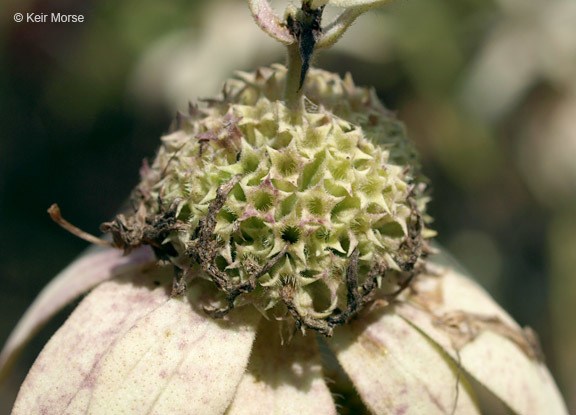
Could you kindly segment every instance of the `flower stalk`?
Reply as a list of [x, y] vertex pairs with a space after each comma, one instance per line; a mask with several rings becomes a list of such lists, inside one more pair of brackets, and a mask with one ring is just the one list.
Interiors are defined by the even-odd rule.
[[287, 46], [287, 68], [286, 83], [284, 91], [284, 99], [288, 107], [296, 111], [302, 108], [302, 100], [303, 90], [300, 84], [304, 81], [302, 76], [303, 70], [303, 62], [299, 46], [298, 44], [294, 43]]
[[286, 25], [296, 41], [295, 43], [287, 46], [288, 63], [287, 66], [287, 79], [284, 97], [288, 107], [296, 109], [301, 106], [301, 99], [303, 86], [317, 43], [322, 31], [321, 25], [321, 21], [324, 5], [314, 8], [312, 4], [311, 0], [303, 0], [302, 7], [298, 10], [290, 9], [286, 14]]
[[[274, 13], [267, 0], [249, 0], [250, 9], [255, 21], [263, 31], [287, 47], [287, 79], [283, 97], [288, 107], [297, 111], [301, 108], [302, 102], [303, 84], [315, 50], [327, 48], [335, 44], [356, 19], [361, 14], [371, 9], [387, 3], [393, 0], [303, 0], [300, 9], [291, 6], [286, 10], [284, 22]], [[321, 26], [322, 13], [327, 3], [346, 8], [336, 19], [325, 28]]]

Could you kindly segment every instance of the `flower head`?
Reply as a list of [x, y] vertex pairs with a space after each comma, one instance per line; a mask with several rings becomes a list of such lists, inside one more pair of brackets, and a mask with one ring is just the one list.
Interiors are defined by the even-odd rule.
[[[380, 104], [373, 91], [355, 86], [349, 75], [345, 78], [307, 67], [311, 51], [334, 41], [357, 14], [380, 1], [304, 1], [301, 10], [287, 12], [287, 25], [279, 26], [262, 1], [250, 2], [259, 24], [270, 33], [287, 41], [291, 58], [288, 67], [263, 68], [252, 74], [242, 73], [225, 84], [222, 95], [178, 118], [175, 131], [164, 137], [155, 161], [142, 167], [142, 179], [131, 199], [133, 209], [101, 227], [112, 235], [114, 247], [89, 253], [75, 262], [50, 285], [28, 312], [0, 355], [0, 370], [7, 366], [28, 337], [56, 310], [84, 291], [92, 290], [42, 351], [21, 388], [12, 414], [295, 414], [336, 414], [339, 403], [325, 377], [337, 367], [350, 378], [368, 412], [375, 414], [477, 414], [483, 409], [477, 390], [518, 414], [565, 414], [566, 408], [542, 360], [534, 333], [521, 328], [477, 286], [452, 268], [430, 262], [426, 183], [402, 125]], [[353, 11], [322, 34], [320, 18], [326, 2], [350, 7]]]
[[392, 296], [407, 284], [426, 249], [426, 237], [432, 233], [423, 227], [425, 183], [419, 172], [413, 147], [404, 137], [402, 126], [379, 102], [372, 91], [354, 86], [350, 76], [345, 80], [323, 71], [313, 70], [305, 85], [309, 104], [296, 113], [279, 100], [286, 80], [286, 67], [259, 69], [255, 74], [244, 74], [226, 83], [221, 99], [209, 101], [203, 109], [194, 108], [189, 117], [182, 117], [178, 130], [163, 138], [163, 144], [152, 166], [143, 171], [142, 181], [131, 199], [135, 212], [130, 216], [120, 215], [112, 222], [102, 225], [104, 230], [112, 233], [116, 245], [128, 251], [143, 244], [150, 244], [160, 258], [168, 259], [178, 269], [177, 290], [184, 290], [191, 275], [204, 274], [223, 292], [223, 305], [203, 308], [215, 317], [222, 317], [237, 305], [252, 304], [267, 316], [283, 317], [287, 312], [299, 327], [308, 327], [330, 336], [335, 326], [343, 324], [365, 305], [371, 292], [378, 286]]

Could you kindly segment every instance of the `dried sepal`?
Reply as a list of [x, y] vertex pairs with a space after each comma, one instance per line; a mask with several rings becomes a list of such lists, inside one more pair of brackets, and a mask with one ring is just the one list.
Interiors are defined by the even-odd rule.
[[120, 274], [135, 271], [149, 266], [156, 260], [152, 251], [149, 247], [143, 247], [125, 256], [118, 250], [95, 247], [90, 249], [61, 272], [45, 287], [19, 322], [4, 346], [0, 355], [0, 378], [5, 376], [11, 364], [20, 350], [41, 327], [62, 308], [84, 293], [100, 283]]

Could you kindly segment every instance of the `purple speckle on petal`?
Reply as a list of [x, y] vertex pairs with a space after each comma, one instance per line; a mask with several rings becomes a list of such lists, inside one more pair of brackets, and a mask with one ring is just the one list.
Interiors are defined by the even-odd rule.
[[395, 409], [395, 411], [396, 415], [404, 415], [408, 409], [409, 408], [408, 404], [403, 404], [401, 405]]

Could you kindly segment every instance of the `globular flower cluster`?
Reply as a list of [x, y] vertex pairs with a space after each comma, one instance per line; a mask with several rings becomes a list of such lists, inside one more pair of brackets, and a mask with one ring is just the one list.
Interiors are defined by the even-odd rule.
[[[63, 220], [56, 205], [50, 208], [51, 217], [71, 232], [107, 248], [96, 248], [73, 263], [48, 285], [24, 316], [0, 353], [0, 378], [35, 331], [59, 309], [84, 292], [91, 291], [44, 348], [21, 386], [12, 414], [75, 414], [336, 415], [340, 398], [334, 396], [351, 381], [363, 403], [355, 407], [373, 414], [447, 414], [514, 413], [523, 415], [568, 413], [561, 396], [541, 358], [537, 340], [531, 329], [521, 327], [470, 280], [437, 257], [436, 264], [426, 261], [431, 230], [426, 227], [426, 182], [401, 123], [380, 104], [373, 91], [356, 87], [350, 78], [308, 68], [313, 50], [332, 45], [359, 14], [388, 0], [303, 0], [301, 9], [289, 8], [285, 23], [275, 16], [266, 0], [248, 0], [252, 14], [263, 31], [288, 46], [288, 64], [240, 74], [225, 84], [222, 95], [178, 117], [174, 131], [163, 138], [155, 161], [141, 169], [142, 180], [131, 197], [133, 210], [101, 226], [113, 236], [113, 243], [86, 234]], [[322, 10], [328, 4], [348, 7], [332, 24], [321, 27]], [[328, 336], [314, 336], [308, 328]]]
[[192, 106], [189, 117], [180, 117], [177, 131], [163, 137], [163, 143], [152, 166], [143, 170], [142, 181], [133, 198], [136, 213], [128, 218], [121, 216], [102, 228], [113, 233], [117, 244], [127, 249], [146, 243], [156, 247], [157, 253], [180, 267], [183, 279], [197, 263], [226, 295], [226, 306], [208, 310], [213, 316], [223, 316], [237, 304], [252, 303], [263, 312], [276, 308], [276, 316], [283, 311], [292, 315], [297, 323], [330, 335], [334, 326], [342, 324], [362, 307], [375, 286], [387, 285], [391, 296], [405, 285], [423, 252], [426, 234], [423, 235], [424, 183], [418, 172], [414, 149], [404, 135], [403, 127], [369, 89], [356, 87], [349, 76], [344, 79], [325, 71], [312, 70], [305, 86], [308, 102], [302, 110], [289, 109], [280, 99], [285, 84], [286, 68], [278, 65], [252, 74], [243, 73], [226, 83], [220, 99], [207, 101], [202, 110]]

